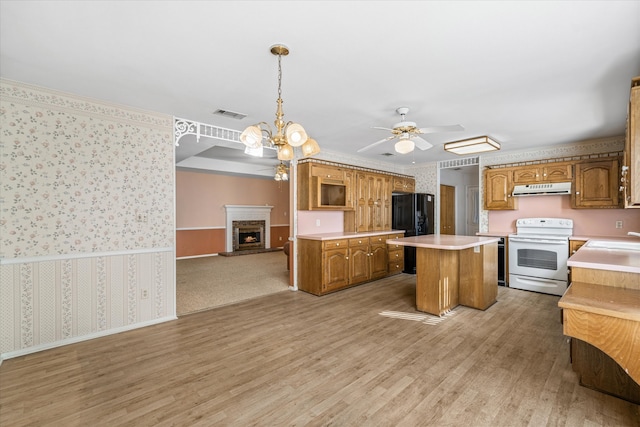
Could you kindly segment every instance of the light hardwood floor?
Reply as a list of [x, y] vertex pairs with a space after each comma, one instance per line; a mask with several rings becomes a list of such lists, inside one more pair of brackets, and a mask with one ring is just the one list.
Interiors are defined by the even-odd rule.
[[[175, 321], [7, 360], [0, 367], [0, 426], [171, 426], [249, 426], [329, 425], [340, 426], [518, 426], [569, 425], [638, 426], [640, 421], [640, 407], [580, 386], [569, 362], [567, 339], [562, 334], [557, 297], [500, 287], [498, 302], [485, 311], [459, 307], [442, 319], [415, 312], [415, 276], [399, 275], [322, 297], [299, 292], [279, 293], [182, 317]], [[417, 314], [413, 320], [380, 315], [384, 312]]]

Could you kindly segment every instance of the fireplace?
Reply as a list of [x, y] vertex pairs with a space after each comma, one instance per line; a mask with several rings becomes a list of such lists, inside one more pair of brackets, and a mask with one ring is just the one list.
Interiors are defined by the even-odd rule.
[[259, 221], [232, 221], [233, 233], [233, 251], [249, 250], [254, 249], [265, 249], [265, 243], [263, 237], [264, 235], [265, 221], [257, 220]]
[[[226, 235], [225, 252], [232, 252], [240, 250], [257, 249], [270, 249], [270, 232], [271, 228], [270, 217], [273, 206], [265, 205], [224, 205], [226, 216]], [[242, 225], [244, 228], [236, 230], [235, 224]]]

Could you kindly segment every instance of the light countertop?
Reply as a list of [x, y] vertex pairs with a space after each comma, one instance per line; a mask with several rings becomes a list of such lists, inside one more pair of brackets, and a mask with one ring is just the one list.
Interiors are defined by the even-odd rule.
[[[587, 246], [582, 246], [579, 250], [568, 259], [567, 264], [570, 267], [587, 268], [592, 269], [640, 273], [640, 251], [615, 249], [595, 248]], [[587, 240], [626, 241], [637, 241], [637, 238], [619, 237], [615, 238], [593, 238]]]
[[344, 232], [324, 233], [301, 235], [295, 236], [299, 239], [316, 240], [333, 240], [349, 238], [360, 238], [392, 234], [403, 234], [406, 232], [403, 230], [388, 230], [386, 231], [356, 232]]
[[458, 250], [470, 248], [496, 242], [500, 241], [498, 237], [469, 236], [453, 235], [424, 235], [418, 236], [405, 237], [400, 239], [387, 240], [387, 243], [396, 245], [449, 250]]
[[507, 237], [511, 234], [515, 234], [517, 232], [513, 231], [508, 231], [503, 231], [482, 232], [480, 232], [476, 233], [477, 236], [500, 237]]

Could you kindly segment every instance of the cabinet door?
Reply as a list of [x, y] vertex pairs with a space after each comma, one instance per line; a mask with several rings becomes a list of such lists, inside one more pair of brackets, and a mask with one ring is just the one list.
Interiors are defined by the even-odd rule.
[[385, 242], [381, 243], [371, 244], [370, 249], [370, 275], [371, 279], [376, 279], [384, 277], [387, 275], [388, 263], [388, 257], [387, 246]]
[[615, 208], [619, 207], [618, 187], [619, 167], [619, 163], [617, 159], [612, 160], [602, 160], [579, 163], [575, 164], [575, 187], [572, 196], [572, 203], [574, 208]]
[[368, 231], [378, 231], [385, 230], [385, 226], [384, 222], [386, 215], [384, 214], [385, 202], [385, 188], [386, 190], [385, 181], [389, 178], [379, 175], [373, 175], [371, 181], [369, 181], [373, 186], [370, 190], [370, 205], [372, 210], [371, 215], [372, 222], [371, 223]]
[[344, 174], [344, 180], [346, 187], [347, 191], [346, 198], [346, 208], [351, 209], [355, 209], [356, 203], [355, 198], [356, 200], [355, 175], [354, 171], [347, 170]]
[[369, 227], [373, 222], [372, 215], [373, 211], [372, 210], [373, 200], [370, 193], [370, 188], [372, 188], [373, 177], [364, 173], [357, 173], [356, 178], [357, 197], [356, 202], [356, 229], [358, 232], [369, 231]]
[[564, 182], [572, 180], [572, 167], [570, 163], [563, 163], [555, 165], [552, 164], [548, 165], [543, 168], [543, 173], [542, 180], [546, 182]]
[[385, 175], [382, 179], [382, 202], [380, 207], [381, 221], [381, 227], [379, 230], [391, 230], [392, 212], [392, 189], [391, 178]]
[[526, 167], [520, 168], [520, 167], [513, 170], [513, 183], [517, 184], [534, 183], [541, 181], [540, 167]]
[[328, 180], [340, 182], [344, 181], [344, 175], [345, 171], [343, 169], [333, 166], [329, 165], [325, 165], [311, 164], [311, 176], [319, 177]]
[[328, 292], [342, 288], [348, 285], [348, 248], [338, 249], [327, 250], [323, 252], [323, 269], [322, 292]]
[[484, 199], [485, 209], [490, 210], [510, 210], [516, 208], [516, 204], [511, 194], [513, 190], [512, 174], [512, 170], [508, 169], [494, 169], [485, 171], [484, 194]]
[[640, 76], [633, 79], [632, 84], [627, 122], [627, 130], [624, 153], [624, 164], [626, 168], [623, 174], [625, 180], [624, 185], [624, 203], [625, 207], [629, 207], [640, 208]]
[[365, 245], [357, 246], [353, 246], [349, 248], [349, 268], [350, 272], [349, 279], [349, 284], [361, 283], [370, 279], [370, 257], [368, 243], [363, 244]]

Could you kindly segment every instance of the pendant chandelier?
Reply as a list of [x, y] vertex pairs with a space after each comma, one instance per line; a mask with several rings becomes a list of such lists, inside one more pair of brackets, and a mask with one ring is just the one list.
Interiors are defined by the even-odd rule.
[[297, 123], [283, 121], [284, 115], [282, 108], [281, 87], [282, 74], [281, 63], [281, 57], [289, 54], [289, 49], [283, 45], [278, 44], [271, 46], [270, 50], [273, 55], [277, 55], [278, 59], [278, 93], [276, 119], [274, 122], [275, 128], [275, 135], [272, 131], [271, 127], [265, 122], [261, 122], [247, 127], [241, 134], [240, 139], [247, 147], [254, 150], [259, 149], [263, 146], [263, 137], [268, 137], [265, 145], [277, 149], [277, 158], [282, 161], [291, 161], [294, 157], [294, 147], [300, 147], [304, 157], [309, 157], [319, 153], [320, 149], [317, 142], [308, 136], [303, 127]]
[[277, 166], [276, 168], [276, 172], [274, 177], [275, 181], [288, 181], [289, 177], [288, 176], [288, 170], [285, 164], [281, 161]]

